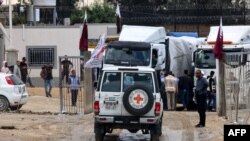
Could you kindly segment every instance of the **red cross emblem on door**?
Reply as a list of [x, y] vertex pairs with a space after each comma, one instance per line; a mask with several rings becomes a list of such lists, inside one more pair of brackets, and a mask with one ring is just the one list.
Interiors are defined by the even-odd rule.
[[137, 94], [136, 98], [135, 96], [134, 99], [135, 100], [137, 104], [141, 104], [139, 103], [144, 100], [143, 99], [140, 95], [141, 94]]

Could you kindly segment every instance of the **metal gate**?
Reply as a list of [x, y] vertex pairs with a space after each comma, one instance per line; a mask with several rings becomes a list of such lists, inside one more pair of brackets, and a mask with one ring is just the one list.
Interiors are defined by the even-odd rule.
[[[83, 57], [77, 56], [59, 56], [59, 78], [60, 98], [60, 112], [63, 113], [71, 113], [69, 114], [76, 113], [84, 113], [84, 86], [83, 82], [84, 78], [84, 66]], [[70, 76], [73, 69], [74, 71], [75, 69], [76, 75], [79, 79], [80, 83], [78, 86], [77, 79], [71, 79], [75, 82], [71, 82]], [[70, 82], [76, 84], [74, 88], [68, 83]], [[74, 93], [76, 92], [77, 94]]]
[[245, 124], [249, 122], [250, 110], [250, 52], [238, 52], [236, 53], [228, 53], [226, 54], [225, 65], [225, 86], [226, 100], [227, 112], [227, 116], [231, 122], [237, 123], [240, 124]]

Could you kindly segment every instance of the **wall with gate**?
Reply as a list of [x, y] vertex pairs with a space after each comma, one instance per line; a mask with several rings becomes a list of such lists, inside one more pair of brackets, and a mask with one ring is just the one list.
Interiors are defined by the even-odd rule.
[[[21, 60], [25, 55], [29, 64], [28, 48], [44, 48], [51, 47], [55, 48], [54, 64], [53, 70], [54, 82], [54, 86], [58, 86], [59, 68], [59, 64], [58, 57], [66, 55], [71, 56], [80, 56], [79, 45], [79, 40], [81, 35], [82, 29], [81, 31], [82, 25], [76, 25], [74, 26], [41, 26], [31, 27], [27, 26], [21, 27], [13, 27], [12, 40], [13, 38], [12, 48], [9, 48], [9, 43], [7, 39], [0, 43], [4, 43], [3, 47], [6, 46], [5, 50], [14, 49], [18, 51], [17, 59]], [[115, 24], [89, 24], [88, 26], [89, 40], [98, 40], [100, 35], [106, 32], [111, 27], [115, 27]], [[42, 86], [43, 84], [39, 74], [42, 66], [38, 66], [34, 67], [30, 67], [31, 69], [30, 75], [31, 79], [35, 86]], [[7, 28], [6, 30], [7, 34], [9, 32]]]

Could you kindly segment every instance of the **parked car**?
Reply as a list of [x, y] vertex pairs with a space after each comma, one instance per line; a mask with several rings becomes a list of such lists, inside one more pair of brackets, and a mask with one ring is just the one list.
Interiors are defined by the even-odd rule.
[[23, 105], [27, 103], [29, 95], [28, 95], [25, 84], [16, 76], [12, 74], [10, 74], [0, 73], [0, 111], [5, 111], [9, 109], [14, 110], [20, 109], [22, 106]]

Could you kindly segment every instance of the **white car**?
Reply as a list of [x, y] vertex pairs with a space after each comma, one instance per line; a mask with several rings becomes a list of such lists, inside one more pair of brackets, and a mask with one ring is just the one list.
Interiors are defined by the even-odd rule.
[[14, 110], [20, 109], [22, 106], [23, 105], [27, 103], [29, 95], [28, 94], [25, 85], [19, 78], [12, 74], [10, 74], [0, 73], [0, 111], [5, 111], [9, 109]]

